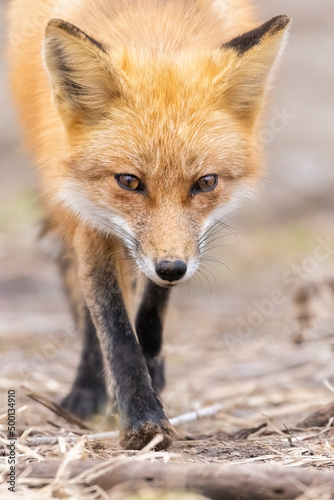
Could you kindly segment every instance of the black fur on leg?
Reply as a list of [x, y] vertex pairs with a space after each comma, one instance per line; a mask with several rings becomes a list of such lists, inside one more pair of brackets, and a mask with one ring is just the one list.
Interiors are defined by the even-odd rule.
[[61, 405], [75, 415], [82, 419], [86, 419], [97, 413], [101, 413], [107, 400], [107, 391], [104, 376], [104, 366], [100, 343], [97, 337], [95, 327], [93, 323], [87, 307], [84, 310], [84, 344], [79, 365], [74, 383], [69, 394], [62, 400]]
[[152, 381], [153, 388], [157, 394], [160, 394], [165, 385], [164, 360], [160, 355], [162, 344], [163, 323], [166, 309], [170, 292], [169, 289], [160, 287], [151, 281], [148, 281], [145, 290], [135, 321], [136, 332], [143, 352]]
[[82, 419], [88, 419], [93, 415], [102, 411], [107, 400], [107, 391], [104, 376], [104, 369], [103, 358], [100, 345], [92, 319], [88, 309], [84, 304], [84, 299], [79, 281], [77, 261], [75, 255], [67, 249], [64, 249], [58, 260], [58, 262], [63, 282], [64, 289], [69, 300], [74, 320], [79, 331], [84, 336], [83, 343], [84, 343], [80, 362], [77, 371], [76, 377], [69, 394], [62, 400], [61, 405], [69, 411]]
[[86, 299], [100, 342], [109, 379], [117, 401], [120, 419], [120, 425], [121, 445], [126, 448], [141, 449], [158, 433], [163, 435], [163, 440], [158, 446], [165, 449], [170, 445], [174, 432], [163, 410], [162, 404], [153, 390], [151, 380], [141, 347], [138, 342], [128, 317], [117, 272], [112, 261], [108, 260], [110, 253], [110, 242], [97, 235], [90, 235], [89, 244], [78, 246], [78, 252], [82, 252], [79, 260], [79, 270]]

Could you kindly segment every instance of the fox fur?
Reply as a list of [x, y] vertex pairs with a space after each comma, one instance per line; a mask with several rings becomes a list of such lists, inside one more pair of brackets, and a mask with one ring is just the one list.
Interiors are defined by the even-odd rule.
[[[276, 64], [285, 42], [290, 19], [280, 15], [259, 27], [253, 8], [246, 0], [13, 0], [9, 9], [10, 30], [9, 51], [11, 88], [23, 127], [26, 142], [32, 153], [40, 175], [41, 193], [49, 228], [60, 237], [64, 250], [60, 262], [65, 284], [77, 318], [85, 337], [85, 345], [76, 380], [63, 405], [83, 418], [95, 412], [105, 401], [107, 390], [101, 372], [104, 367], [119, 410], [123, 447], [143, 447], [155, 433], [163, 433], [162, 449], [168, 447], [173, 434], [158, 396], [164, 385], [163, 364], [160, 354], [164, 313], [170, 288], [190, 278], [198, 269], [207, 234], [238, 198], [252, 189], [262, 169], [262, 151], [258, 132], [266, 95]], [[149, 280], [134, 325], [128, 320], [131, 303], [131, 268], [133, 262]], [[182, 277], [170, 278], [170, 270], [176, 262], [183, 265]], [[118, 182], [119, 178], [139, 186], [133, 190]], [[158, 272], [158, 265], [165, 262], [164, 274]]]

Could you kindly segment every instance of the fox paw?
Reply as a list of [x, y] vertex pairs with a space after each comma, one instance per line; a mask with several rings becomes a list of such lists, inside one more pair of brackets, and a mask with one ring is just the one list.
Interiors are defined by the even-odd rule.
[[107, 396], [106, 391], [101, 388], [97, 388], [94, 390], [91, 388], [74, 387], [74, 386], [71, 391], [61, 402], [61, 406], [82, 420], [88, 419], [94, 415], [102, 412], [107, 400]]
[[124, 449], [139, 450], [148, 444], [157, 434], [161, 434], [163, 436], [163, 440], [154, 448], [157, 450], [163, 450], [168, 449], [172, 442], [175, 432], [173, 428], [167, 420], [161, 420], [158, 422], [146, 421], [138, 423], [135, 428], [122, 431], [121, 436], [120, 444]]

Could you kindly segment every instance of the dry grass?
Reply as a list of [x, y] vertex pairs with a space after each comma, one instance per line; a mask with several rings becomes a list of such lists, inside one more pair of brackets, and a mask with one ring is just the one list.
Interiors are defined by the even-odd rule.
[[[280, 278], [285, 269], [275, 269], [266, 263], [257, 274], [238, 276], [224, 288], [194, 286], [176, 290], [171, 304], [166, 327], [165, 355], [167, 359], [167, 386], [163, 398], [168, 417], [173, 417], [211, 405], [221, 404], [221, 409], [213, 415], [177, 426], [178, 436], [169, 452], [125, 452], [119, 448], [117, 438], [88, 440], [84, 435], [117, 430], [117, 418], [100, 417], [85, 423], [89, 429], [83, 429], [27, 396], [22, 384], [39, 395], [57, 403], [69, 390], [79, 358], [80, 340], [72, 327], [72, 322], [62, 295], [56, 270], [49, 258], [41, 256], [32, 239], [24, 240], [25, 252], [23, 257], [18, 243], [13, 239], [7, 242], [2, 255], [4, 264], [0, 292], [0, 309], [4, 319], [0, 324], [2, 334], [0, 348], [2, 356], [0, 390], [4, 404], [0, 411], [1, 444], [5, 448], [7, 434], [6, 393], [9, 388], [16, 388], [17, 433], [20, 438], [17, 445], [17, 460], [25, 469], [17, 483], [16, 498], [35, 499], [57, 498], [90, 499], [105, 498], [162, 499], [183, 498], [182, 494], [158, 492], [143, 484], [128, 484], [116, 487], [108, 493], [96, 487], [83, 487], [77, 478], [68, 479], [72, 461], [102, 460], [107, 468], [123, 461], [174, 462], [181, 463], [194, 462], [228, 464], [276, 464], [283, 467], [302, 467], [307, 470], [333, 471], [334, 458], [332, 418], [325, 426], [303, 430], [296, 425], [319, 407], [332, 402], [334, 389], [333, 337], [334, 321], [331, 307], [312, 307], [312, 322], [303, 328], [302, 343], [298, 335], [301, 326], [296, 319], [299, 313], [294, 304], [295, 289], [282, 288], [285, 299], [270, 315], [263, 315], [258, 325], [246, 331], [239, 327], [251, 319], [257, 304], [269, 298], [274, 289], [281, 286]], [[62, 460], [57, 473], [47, 482], [36, 479], [32, 486], [32, 479], [27, 477], [30, 463], [56, 460]], [[318, 486], [307, 490], [300, 485], [300, 500], [318, 500], [331, 498], [332, 492]], [[4, 472], [6, 459], [3, 455], [0, 464], [3, 482], [0, 486], [0, 497], [6, 499], [8, 495]], [[28, 447], [29, 438], [54, 437], [54, 443]], [[185, 493], [185, 499], [199, 498]]]

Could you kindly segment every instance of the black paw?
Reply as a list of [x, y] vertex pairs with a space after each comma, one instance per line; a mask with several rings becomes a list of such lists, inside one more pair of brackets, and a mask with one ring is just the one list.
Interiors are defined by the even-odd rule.
[[121, 432], [121, 437], [120, 444], [124, 449], [139, 450], [145, 446], [158, 434], [162, 435], [163, 439], [155, 448], [157, 450], [161, 450], [168, 449], [172, 442], [175, 432], [173, 428], [167, 420], [164, 419], [157, 422], [149, 420], [140, 422], [138, 422], [134, 428], [123, 430]]
[[152, 358], [146, 358], [146, 362], [150, 376], [151, 376], [152, 384], [154, 390], [157, 395], [161, 393], [165, 386], [165, 371], [164, 358], [161, 356], [157, 356]]
[[73, 386], [71, 392], [60, 402], [61, 406], [82, 420], [88, 419], [95, 414], [102, 413], [107, 400], [107, 394], [105, 388], [101, 387], [90, 388], [86, 388], [78, 386]]

